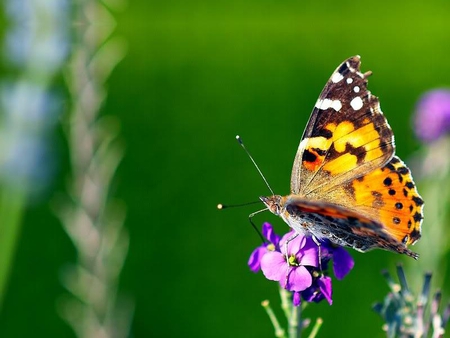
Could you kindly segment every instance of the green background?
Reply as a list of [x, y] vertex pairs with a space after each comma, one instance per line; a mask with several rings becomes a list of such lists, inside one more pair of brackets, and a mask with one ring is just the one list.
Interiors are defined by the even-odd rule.
[[[249, 271], [246, 263], [250, 253], [260, 242], [247, 220], [248, 214], [262, 208], [258, 205], [222, 211], [216, 210], [216, 204], [249, 202], [269, 193], [249, 160], [234, 138], [239, 133], [277, 194], [288, 194], [291, 167], [298, 143], [314, 103], [333, 70], [347, 57], [358, 54], [362, 56], [362, 71], [373, 70], [368, 89], [381, 99], [381, 106], [396, 136], [397, 154], [406, 160], [421, 146], [412, 133], [411, 115], [417, 98], [427, 89], [449, 84], [450, 64], [450, 4], [445, 1], [372, 2], [364, 1], [146, 1], [130, 1], [125, 11], [115, 14], [119, 24], [115, 33], [128, 41], [128, 54], [113, 73], [108, 85], [109, 91], [103, 114], [118, 116], [121, 122], [126, 154], [117, 174], [116, 197], [126, 202], [128, 210], [126, 226], [130, 234], [130, 250], [121, 279], [120, 290], [134, 299], [136, 306], [131, 335], [140, 337], [271, 337], [273, 328], [259, 303], [266, 298], [278, 307], [277, 284]], [[50, 337], [73, 336], [71, 329], [56, 315], [55, 306], [64, 291], [58, 278], [64, 265], [75, 261], [75, 250], [49, 206], [50, 200], [30, 208], [26, 214], [0, 319], [0, 337], [23, 337], [40, 335]], [[304, 315], [312, 318], [321, 317], [325, 320], [319, 336], [382, 337], [382, 320], [371, 309], [372, 304], [383, 299], [389, 290], [380, 273], [383, 268], [393, 272], [397, 261], [413, 265], [409, 258], [381, 251], [364, 254], [350, 251], [356, 262], [354, 270], [342, 281], [333, 281], [333, 306], [323, 303], [309, 306]], [[53, 193], [64, 191], [68, 165], [66, 144], [61, 135], [59, 146], [61, 150], [60, 170]], [[288, 230], [281, 220], [267, 212], [253, 218], [258, 225], [265, 221], [273, 223], [280, 234]], [[409, 279], [420, 280], [423, 272], [419, 267]], [[425, 256], [427, 250], [419, 244], [412, 249]], [[427, 222], [425, 217], [422, 234], [427, 237]]]

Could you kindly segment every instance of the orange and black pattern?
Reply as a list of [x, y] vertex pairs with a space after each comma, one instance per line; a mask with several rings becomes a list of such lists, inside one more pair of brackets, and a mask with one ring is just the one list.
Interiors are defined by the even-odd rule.
[[294, 162], [291, 178], [291, 194], [283, 197], [278, 195], [260, 198], [270, 210], [284, 219], [286, 223], [298, 232], [309, 234], [317, 238], [327, 238], [336, 244], [350, 247], [363, 252], [375, 248], [380, 248], [398, 252], [417, 258], [419, 256], [408, 249], [406, 245], [413, 244], [420, 238], [423, 215], [423, 201], [418, 193], [409, 169], [395, 154], [395, 147], [393, 133], [381, 110], [378, 98], [372, 95], [367, 88], [367, 78], [372, 72], [360, 73], [360, 56], [355, 56], [342, 63], [332, 75], [322, 92], [314, 108], [300, 143]]

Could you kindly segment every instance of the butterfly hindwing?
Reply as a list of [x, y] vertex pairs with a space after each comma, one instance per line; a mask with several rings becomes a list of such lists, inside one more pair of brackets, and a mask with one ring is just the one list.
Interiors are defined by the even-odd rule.
[[290, 225], [298, 232], [308, 232], [318, 239], [325, 238], [338, 245], [351, 247], [361, 252], [365, 252], [375, 248], [380, 248], [397, 252], [402, 253], [417, 259], [419, 255], [406, 248], [406, 241], [400, 241], [392, 235], [387, 227], [383, 224], [371, 218], [366, 217], [357, 210], [348, 209], [336, 205], [323, 202], [313, 202], [290, 195], [286, 201], [286, 215], [290, 221]]
[[414, 244], [420, 237], [423, 214], [423, 201], [418, 193], [409, 169], [398, 157], [393, 157], [391, 161], [381, 168], [377, 169], [366, 175], [347, 184], [344, 189], [352, 195], [349, 199], [342, 199], [342, 205], [355, 211], [362, 216], [378, 220], [390, 235], [400, 242], [407, 244]]

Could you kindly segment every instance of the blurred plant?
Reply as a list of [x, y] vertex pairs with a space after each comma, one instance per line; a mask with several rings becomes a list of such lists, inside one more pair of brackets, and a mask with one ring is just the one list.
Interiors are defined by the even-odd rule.
[[[383, 272], [391, 291], [385, 298], [384, 302], [375, 304], [374, 309], [383, 318], [386, 323], [383, 328], [387, 333], [387, 337], [391, 338], [395, 337], [410, 338], [432, 337], [434, 338], [443, 337], [445, 331], [445, 327], [448, 322], [450, 315], [450, 304], [448, 304], [441, 316], [439, 313], [439, 309], [441, 298], [441, 292], [438, 290], [430, 301], [430, 291], [431, 273], [424, 274], [424, 281], [421, 293], [417, 296], [414, 296], [409, 289], [402, 266], [397, 265], [397, 273], [400, 283], [395, 283], [392, 277], [387, 271]], [[429, 303], [430, 309], [426, 310]]]
[[60, 97], [51, 84], [59, 73], [68, 52], [68, 31], [69, 3], [65, 0], [9, 0], [4, 2], [5, 10], [9, 24], [5, 37], [5, 57], [9, 70], [9, 79], [3, 79], [0, 85], [0, 176], [1, 192], [0, 215], [1, 222], [0, 251], [0, 304], [5, 292], [6, 283], [13, 258], [23, 212], [27, 203], [38, 201], [49, 186], [55, 171], [54, 149], [52, 147], [53, 130], [62, 108]]
[[420, 150], [412, 160], [411, 167], [420, 188], [420, 192], [425, 202], [423, 236], [417, 245], [422, 252], [419, 261], [414, 263], [408, 262], [405, 266], [408, 275], [418, 270], [426, 270], [434, 272], [434, 285], [442, 285], [450, 293], [449, 282], [446, 278], [449, 272], [448, 259], [448, 254], [450, 250], [450, 234], [447, 227], [450, 222], [450, 177], [450, 159], [449, 155], [450, 143], [450, 89], [435, 89], [422, 95], [417, 104], [413, 120], [416, 134], [423, 144]]
[[[254, 272], [261, 270], [267, 279], [279, 282], [282, 307], [288, 323], [288, 331], [289, 337], [298, 337], [301, 331], [309, 326], [309, 319], [301, 319], [301, 313], [308, 302], [319, 302], [325, 299], [331, 306], [332, 302], [332, 290], [331, 279], [328, 275], [328, 264], [333, 259], [333, 268], [336, 278], [343, 279], [355, 265], [353, 259], [345, 249], [333, 245], [328, 241], [322, 241], [319, 247], [312, 238], [291, 231], [281, 237], [274, 232], [272, 226], [268, 223], [264, 223], [262, 227], [262, 235], [268, 240], [253, 251], [248, 262], [250, 269]], [[281, 327], [267, 300], [262, 303], [274, 326], [276, 337], [285, 337], [285, 330]], [[309, 337], [314, 337], [319, 329], [322, 321], [319, 317]], [[303, 306], [299, 307], [304, 299]]]
[[[448, 261], [447, 257], [450, 247], [447, 225], [450, 221], [450, 215], [448, 207], [450, 203], [450, 192], [448, 188], [450, 184], [450, 159], [447, 152], [450, 147], [450, 89], [436, 89], [426, 93], [418, 100], [413, 120], [417, 137], [423, 142], [421, 149], [412, 160], [411, 167], [420, 188], [420, 192], [426, 202], [423, 235], [417, 246], [423, 252], [417, 262], [407, 262], [404, 269], [399, 265], [397, 269], [400, 284], [395, 283], [389, 273], [385, 272], [384, 275], [391, 289], [384, 302], [376, 304], [374, 308], [383, 318], [386, 322], [385, 328], [388, 337], [443, 337], [445, 328], [450, 316], [450, 303], [444, 311], [442, 316], [438, 313], [442, 293], [438, 290], [430, 301], [431, 273], [425, 274], [424, 281], [421, 294], [416, 297], [410, 291], [404, 274], [417, 276], [417, 271], [423, 270], [434, 271], [433, 283], [448, 289], [448, 283], [445, 278], [448, 273]], [[412, 278], [411, 283], [418, 288], [419, 278]], [[431, 310], [426, 310], [429, 303]]]
[[128, 234], [123, 226], [125, 215], [124, 204], [111, 200], [111, 186], [114, 175], [123, 155], [123, 147], [118, 137], [119, 131], [118, 122], [109, 117], [99, 117], [101, 106], [106, 97], [105, 83], [113, 69], [124, 56], [124, 43], [119, 39], [110, 37], [114, 29], [114, 19], [111, 13], [101, 1], [81, 0], [75, 3], [75, 18], [73, 50], [67, 71], [67, 81], [72, 101], [72, 106], [67, 127], [72, 168], [72, 178], [69, 189], [70, 200], [55, 207], [66, 231], [73, 243], [77, 252], [77, 265], [65, 268], [62, 277], [63, 283], [72, 296], [65, 296], [59, 303], [59, 311], [73, 329], [78, 337], [125, 337], [129, 335], [133, 306], [131, 300], [118, 294], [118, 280], [125, 261], [129, 243]]

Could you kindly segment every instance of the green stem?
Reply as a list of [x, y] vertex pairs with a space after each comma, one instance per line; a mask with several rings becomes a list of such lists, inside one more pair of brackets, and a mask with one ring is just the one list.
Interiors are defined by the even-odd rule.
[[285, 316], [287, 319], [288, 321], [291, 316], [291, 309], [292, 305], [290, 302], [290, 292], [289, 292], [285, 289], [281, 287], [279, 287], [279, 292], [281, 300], [281, 307], [284, 312]]
[[25, 195], [22, 191], [16, 190], [13, 191], [4, 186], [0, 193], [0, 217], [1, 221], [0, 228], [0, 309], [2, 306], [14, 256], [19, 236], [25, 202]]
[[271, 321], [275, 331], [275, 337], [281, 338], [285, 338], [285, 330], [280, 326], [279, 322], [274, 313], [272, 309], [268, 300], [264, 300], [261, 304], [266, 311]]
[[289, 338], [300, 338], [301, 336], [302, 328], [301, 311], [301, 307], [299, 306], [292, 306], [291, 317], [290, 315], [289, 322]]
[[317, 318], [314, 326], [308, 338], [315, 338], [323, 323], [323, 321], [321, 317]]

